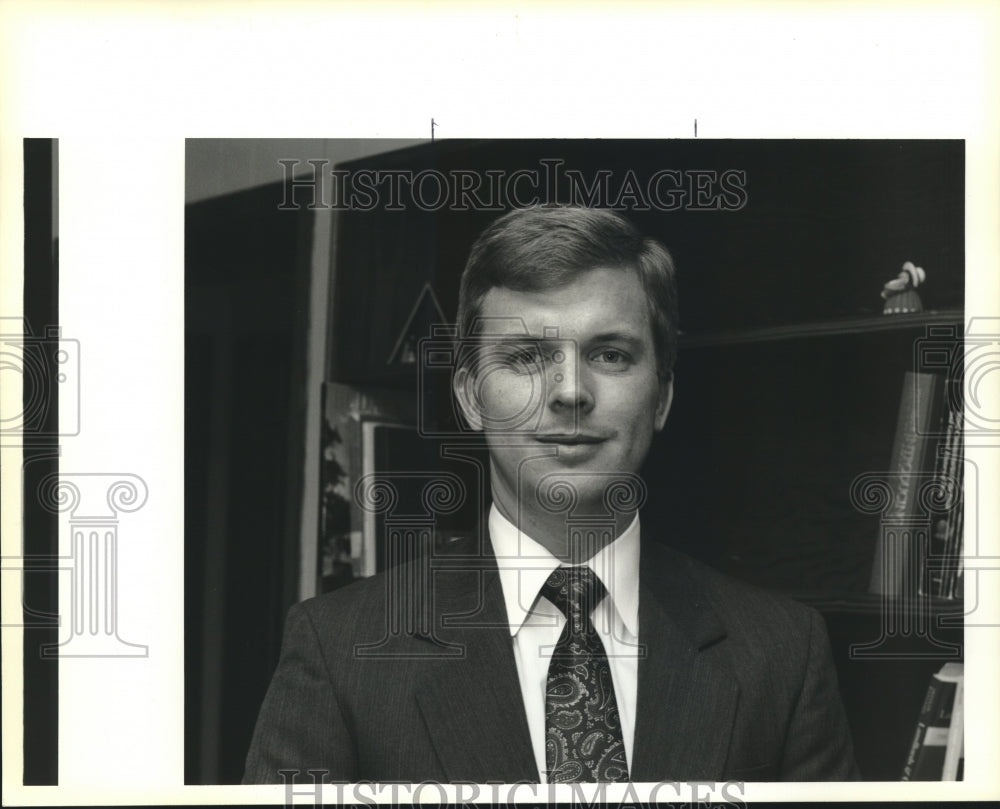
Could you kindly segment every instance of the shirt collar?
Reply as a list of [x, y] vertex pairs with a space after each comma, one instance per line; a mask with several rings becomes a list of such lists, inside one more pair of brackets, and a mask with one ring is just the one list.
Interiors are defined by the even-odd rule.
[[[493, 504], [488, 517], [489, 533], [499, 572], [511, 635], [516, 635], [532, 610], [539, 591], [550, 573], [562, 563], [538, 542], [516, 528]], [[625, 531], [586, 562], [605, 586], [610, 600], [627, 630], [637, 637], [638, 611], [638, 591], [640, 522], [637, 514]]]

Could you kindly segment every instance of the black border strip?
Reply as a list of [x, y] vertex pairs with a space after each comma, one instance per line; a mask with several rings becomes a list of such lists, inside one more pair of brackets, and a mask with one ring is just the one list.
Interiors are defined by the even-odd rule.
[[29, 570], [29, 562], [55, 559], [58, 554], [58, 522], [56, 513], [43, 507], [38, 495], [39, 485], [47, 476], [58, 474], [58, 393], [52, 359], [55, 338], [52, 330], [58, 326], [57, 187], [58, 140], [45, 138], [25, 138], [23, 142], [24, 184], [24, 292], [23, 303], [26, 361], [29, 350], [44, 363], [44, 375], [36, 379], [45, 386], [40, 395], [24, 374], [23, 405], [23, 553], [26, 569], [22, 576], [23, 642], [23, 785], [58, 785], [58, 657], [42, 658], [42, 646], [58, 643], [58, 571], [45, 564]]

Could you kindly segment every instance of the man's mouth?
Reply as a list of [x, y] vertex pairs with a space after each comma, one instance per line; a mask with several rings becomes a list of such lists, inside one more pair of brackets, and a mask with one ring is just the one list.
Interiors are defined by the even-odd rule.
[[565, 433], [551, 433], [547, 434], [537, 434], [535, 438], [538, 442], [566, 446], [570, 446], [592, 444], [597, 444], [602, 442], [606, 439], [602, 436], [591, 434]]

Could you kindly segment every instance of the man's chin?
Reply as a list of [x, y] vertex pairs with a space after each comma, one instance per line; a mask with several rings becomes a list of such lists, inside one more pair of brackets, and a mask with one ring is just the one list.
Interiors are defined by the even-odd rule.
[[[641, 502], [642, 493], [636, 489], [641, 486], [633, 474], [605, 470], [588, 463], [569, 464], [564, 463], [554, 463], [551, 470], [535, 479], [529, 495], [530, 501], [546, 512], [566, 516], [598, 516], [613, 518], [619, 516], [619, 511], [633, 511], [626, 504]], [[623, 510], [618, 506], [627, 506]]]

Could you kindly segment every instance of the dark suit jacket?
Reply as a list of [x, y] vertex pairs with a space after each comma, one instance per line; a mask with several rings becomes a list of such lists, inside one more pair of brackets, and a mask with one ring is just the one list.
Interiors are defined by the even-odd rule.
[[[280, 661], [262, 707], [247, 760], [243, 783], [282, 783], [279, 768], [299, 770], [301, 783], [308, 768], [326, 770], [326, 781], [538, 782], [495, 560], [490, 553], [472, 557], [435, 557], [431, 591], [404, 584], [426, 580], [431, 562], [426, 559], [397, 568], [393, 585], [384, 574], [293, 606], [288, 615]], [[638, 666], [638, 704], [631, 777], [636, 782], [707, 780], [850, 780], [858, 776], [823, 621], [813, 609], [730, 579], [672, 550], [644, 541], [641, 551], [639, 630], [645, 653]]]

